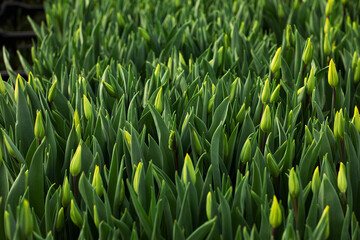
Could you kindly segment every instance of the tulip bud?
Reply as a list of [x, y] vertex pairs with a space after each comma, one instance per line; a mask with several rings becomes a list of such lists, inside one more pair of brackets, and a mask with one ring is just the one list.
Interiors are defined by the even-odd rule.
[[124, 129], [124, 133], [126, 141], [130, 149], [131, 149], [131, 136], [129, 132], [125, 130]]
[[289, 46], [293, 46], [295, 41], [295, 38], [293, 33], [291, 29], [291, 25], [287, 25], [286, 37], [287, 41], [287, 45]]
[[161, 87], [157, 94], [157, 95], [155, 99], [155, 109], [161, 114], [163, 110], [164, 106], [163, 105], [163, 100], [162, 87]]
[[267, 163], [269, 171], [273, 177], [277, 178], [279, 176], [280, 172], [280, 170], [276, 162], [271, 153], [268, 153], [267, 158]]
[[12, 147], [5, 136], [4, 134], [3, 136], [5, 144], [6, 147], [9, 153], [12, 157], [16, 158], [16, 155]]
[[239, 82], [239, 78], [236, 78], [231, 85], [230, 94], [230, 101], [233, 102], [235, 96], [238, 80]]
[[271, 62], [270, 67], [272, 73], [274, 73], [278, 71], [279, 69], [280, 71], [281, 63], [281, 47], [279, 47], [276, 52]]
[[175, 151], [176, 149], [176, 136], [174, 131], [172, 130], [171, 129], [170, 133], [168, 145], [168, 147], [171, 151]]
[[324, 52], [328, 57], [331, 53], [331, 45], [329, 40], [328, 35], [329, 34], [325, 33], [324, 44], [323, 49], [324, 47]]
[[245, 115], [245, 104], [244, 102], [236, 116], [236, 121], [241, 124], [243, 122]]
[[331, 87], [335, 88], [338, 84], [339, 81], [337, 71], [335, 65], [333, 61], [333, 59], [330, 60], [328, 75], [328, 82]]
[[302, 57], [303, 62], [307, 65], [310, 63], [311, 63], [313, 56], [313, 46], [311, 42], [311, 40], [312, 39], [308, 38], [305, 50], [304, 51]]
[[33, 229], [33, 219], [31, 210], [29, 204], [27, 200], [24, 200], [22, 207], [21, 214], [22, 223], [21, 226], [25, 237], [27, 237], [32, 233]]
[[41, 140], [42, 140], [45, 134], [45, 131], [42, 118], [41, 111], [42, 110], [38, 111], [37, 110], [37, 115], [35, 123], [34, 132], [36, 139]]
[[327, 17], [328, 16], [331, 14], [334, 7], [335, 1], [333, 0], [328, 0], [325, 11]]
[[358, 61], [357, 51], [355, 51], [353, 55], [352, 62], [352, 69], [355, 69], [357, 65]]
[[314, 68], [312, 67], [310, 71], [310, 74], [306, 84], [306, 88], [307, 92], [308, 95], [312, 94], [313, 89], [314, 91], [315, 86], [315, 82], [316, 78], [315, 80]]
[[80, 173], [81, 169], [81, 144], [80, 142], [75, 153], [70, 163], [70, 171], [71, 175], [75, 177], [76, 176]]
[[51, 102], [49, 103], [53, 102], [56, 96], [57, 90], [57, 80], [55, 80], [49, 90], [48, 95], [48, 102]]
[[282, 5], [283, 4], [278, 4], [278, 14], [279, 18], [283, 18], [284, 16], [284, 11]]
[[93, 206], [94, 218], [94, 223], [97, 228], [99, 228], [99, 223], [100, 225], [98, 214], [96, 205]]
[[58, 213], [56, 223], [56, 229], [59, 233], [61, 231], [64, 225], [64, 220], [65, 222], [64, 215], [64, 211], [63, 207], [61, 207]]
[[0, 75], [0, 90], [2, 94], [5, 94], [5, 89], [6, 91], [5, 86], [5, 85], [2, 78], [1, 73]]
[[326, 17], [324, 28], [324, 32], [325, 34], [329, 34], [331, 26], [329, 20], [329, 19], [330, 18]]
[[90, 120], [92, 116], [92, 107], [90, 102], [86, 96], [87, 95], [83, 95], [83, 102], [84, 112], [86, 119]]
[[191, 159], [188, 153], [187, 153], [185, 157], [184, 164], [182, 172], [182, 177], [185, 184], [191, 180], [194, 185], [196, 182], [196, 177], [194, 167]]
[[355, 126], [359, 133], [360, 131], [360, 116], [359, 111], [356, 105], [354, 109], [354, 113], [353, 117], [352, 122]]
[[263, 132], [271, 132], [272, 126], [272, 118], [270, 109], [268, 105], [267, 105], [264, 112], [261, 120], [260, 127]]
[[312, 139], [313, 139], [312, 135], [307, 126], [306, 124], [305, 126], [305, 139], [306, 145], [310, 145], [312, 143]]
[[206, 202], [206, 212], [208, 220], [212, 219], [211, 218], [211, 212], [212, 198], [210, 190], [207, 195]]
[[156, 68], [154, 73], [155, 79], [158, 79], [160, 75], [160, 64], [157, 64]]
[[147, 31], [144, 29], [140, 27], [138, 27], [138, 29], [142, 37], [148, 42], [150, 41], [150, 37]]
[[288, 182], [290, 195], [294, 198], [297, 198], [299, 194], [300, 189], [299, 184], [298, 178], [294, 169], [293, 167], [290, 171], [289, 179]]
[[9, 212], [5, 210], [4, 215], [4, 225], [6, 237], [9, 239], [12, 239], [11, 232], [12, 234], [11, 229], [11, 225]]
[[271, 95], [270, 99], [270, 103], [272, 103], [277, 102], [279, 98], [280, 88], [280, 84], [278, 84], [277, 87], [276, 87]]
[[83, 222], [82, 216], [81, 215], [76, 205], [75, 204], [73, 199], [71, 200], [70, 209], [70, 217], [72, 221], [77, 227], [82, 228]]
[[99, 170], [99, 166], [97, 165], [96, 164], [94, 173], [93, 178], [92, 185], [95, 189], [98, 196], [101, 197], [103, 193], [103, 183]]
[[189, 115], [188, 111], [184, 119], [181, 130], [183, 133], [184, 128], [186, 124], [189, 120], [190, 115]]
[[337, 179], [337, 184], [340, 191], [340, 192], [344, 194], [346, 192], [347, 188], [347, 184], [346, 169], [343, 163], [341, 162], [340, 161], [340, 166]]
[[73, 117], [73, 121], [75, 128], [80, 125], [80, 120], [77, 110], [75, 109]]
[[330, 230], [329, 215], [329, 206], [327, 205], [324, 210], [320, 219], [317, 226], [321, 226], [322, 224], [326, 224], [326, 226], [323, 238], [321, 239], [326, 239], [328, 238], [330, 234]]
[[261, 100], [263, 104], [265, 104], [269, 102], [270, 100], [270, 86], [269, 79], [266, 79], [265, 84], [263, 88], [262, 94], [261, 96]]
[[240, 161], [245, 164], [251, 160], [251, 154], [252, 148], [250, 139], [248, 138], [245, 142], [242, 148], [240, 155]]
[[192, 132], [192, 139], [195, 146], [195, 150], [198, 155], [201, 155], [203, 151], [202, 147], [197, 134], [194, 129]]
[[65, 207], [66, 207], [70, 204], [71, 198], [70, 187], [67, 176], [65, 176], [64, 181], [62, 186], [61, 197], [62, 206]]
[[117, 98], [117, 95], [115, 90], [113, 86], [103, 81], [102, 80], [102, 84], [103, 84], [106, 91], [111, 97], [116, 98]]
[[342, 109], [339, 110], [341, 111], [337, 111], [335, 116], [334, 127], [334, 134], [337, 139], [343, 139], [344, 135], [345, 127], [345, 118], [344, 120]]
[[278, 203], [278, 201], [275, 195], [274, 194], [272, 205], [270, 210], [270, 214], [269, 221], [272, 227], [272, 228], [276, 228], [281, 225], [282, 219], [282, 215], [280, 207]]
[[360, 78], [360, 57], [357, 62], [357, 66], [355, 67], [354, 74], [354, 83], [357, 84], [359, 82]]
[[215, 95], [213, 95], [209, 101], [208, 103], [207, 112], [210, 113], [211, 113], [212, 109], [212, 108], [214, 104]]
[[125, 24], [125, 22], [123, 18], [121, 13], [119, 12], [117, 12], [117, 16], [118, 24], [123, 27]]
[[313, 174], [312, 180], [311, 183], [312, 192], [315, 194], [316, 193], [319, 191], [321, 182], [319, 174], [319, 167], [317, 166]]
[[135, 172], [133, 183], [134, 191], [138, 194], [139, 187], [140, 181], [140, 177], [142, 170], [143, 165], [142, 162], [139, 162]]

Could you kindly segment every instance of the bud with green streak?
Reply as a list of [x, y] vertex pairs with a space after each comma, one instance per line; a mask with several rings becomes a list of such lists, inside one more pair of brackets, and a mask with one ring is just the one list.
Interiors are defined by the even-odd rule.
[[86, 96], [87, 95], [83, 95], [83, 102], [84, 112], [86, 119], [90, 120], [92, 117], [92, 107], [90, 102]]
[[331, 53], [331, 46], [328, 35], [329, 34], [325, 33], [324, 44], [323, 49], [324, 47], [324, 52], [328, 57]]
[[352, 122], [355, 126], [359, 133], [360, 131], [360, 116], [359, 111], [356, 105], [354, 109], [354, 113], [353, 117]]
[[311, 42], [311, 40], [309, 37], [306, 44], [306, 47], [303, 53], [302, 58], [303, 62], [307, 65], [312, 61], [313, 55], [313, 46]]
[[264, 112], [261, 120], [260, 127], [263, 132], [271, 132], [272, 126], [272, 118], [270, 109], [268, 105], [267, 105]]
[[72, 159], [70, 163], [70, 172], [72, 176], [76, 176], [80, 173], [81, 169], [81, 144], [80, 142], [75, 153], [72, 158]]
[[147, 31], [144, 29], [140, 27], [138, 27], [138, 29], [142, 37], [148, 42], [150, 41], [150, 37]]
[[211, 218], [212, 212], [211, 213], [212, 198], [210, 190], [207, 195], [206, 202], [206, 212], [208, 220], [212, 219]]
[[163, 110], [164, 106], [163, 105], [163, 98], [162, 87], [161, 87], [156, 96], [155, 101], [155, 109], [161, 114]]
[[108, 83], [107, 83], [104, 81], [102, 81], [102, 85], [103, 84], [106, 91], [111, 97], [116, 98], [118, 97], [115, 90], [113, 86]]
[[175, 131], [171, 130], [170, 133], [168, 144], [168, 148], [172, 151], [175, 151], [176, 149], [176, 136]]
[[278, 71], [279, 69], [280, 71], [281, 63], [281, 47], [279, 47], [276, 52], [271, 62], [270, 67], [272, 73], [274, 73]]
[[97, 165], [96, 164], [94, 173], [93, 177], [92, 186], [95, 188], [97, 195], [101, 197], [103, 194], [103, 183], [99, 170], [99, 166]]
[[244, 102], [236, 116], [236, 121], [241, 124], [243, 121], [245, 117], [245, 104]]
[[341, 111], [337, 111], [335, 115], [334, 128], [334, 134], [337, 139], [343, 139], [345, 130], [345, 118], [344, 120], [342, 109], [339, 110]]
[[269, 171], [272, 176], [276, 178], [279, 176], [280, 172], [280, 170], [276, 162], [271, 153], [268, 153], [267, 156], [267, 163]]
[[195, 130], [192, 130], [192, 138], [195, 148], [196, 153], [199, 155], [201, 155], [203, 151], [202, 147], [197, 134]]
[[48, 100], [50, 103], [53, 102], [56, 96], [57, 92], [57, 80], [55, 80], [49, 90], [48, 95]]
[[56, 231], [60, 232], [62, 229], [64, 225], [65, 219], [64, 215], [64, 211], [63, 207], [61, 207], [58, 213], [56, 223]]
[[138, 194], [139, 186], [140, 182], [140, 178], [143, 166], [143, 163], [141, 162], [139, 162], [137, 167], [136, 168], [136, 169], [133, 182], [134, 191]]
[[195, 170], [191, 159], [188, 153], [187, 153], [185, 157], [184, 162], [182, 173], [183, 182], [186, 184], [188, 183], [186, 182], [192, 181], [193, 185], [194, 184], [196, 183], [196, 179]]
[[16, 158], [16, 155], [14, 150], [11, 145], [8, 141], [6, 137], [5, 136], [4, 134], [3, 136], [3, 140], [4, 138], [5, 145], [9, 153], [12, 157]]
[[360, 58], [358, 58], [357, 64], [354, 71], [354, 80], [353, 80], [356, 85], [359, 81], [360, 79]]
[[330, 18], [326, 17], [324, 28], [324, 32], [325, 34], [329, 34], [330, 32], [331, 25], [329, 21], [329, 19]]
[[287, 43], [288, 46], [293, 46], [295, 41], [295, 38], [291, 28], [291, 25], [287, 25], [286, 35]]
[[73, 199], [71, 200], [70, 209], [70, 217], [72, 221], [75, 225], [81, 229], [83, 224], [83, 220], [81, 215], [76, 205], [75, 204]]
[[4, 225], [6, 237], [9, 239], [12, 239], [11, 225], [9, 212], [5, 210], [4, 215]]
[[71, 195], [70, 186], [68, 181], [68, 177], [66, 176], [65, 175], [64, 181], [62, 186], [61, 197], [62, 206], [65, 207], [67, 207], [70, 203], [71, 199]]
[[316, 80], [315, 75], [314, 71], [315, 73], [314, 67], [311, 67], [310, 73], [308, 79], [306, 83], [306, 87], [307, 93], [308, 95], [312, 94], [313, 89], [314, 91], [315, 86], [315, 82]]
[[269, 102], [270, 100], [271, 91], [270, 90], [270, 84], [269, 79], [266, 79], [265, 84], [263, 88], [262, 94], [261, 96], [261, 100], [263, 104], [265, 104]]
[[230, 94], [230, 101], [233, 102], [235, 96], [238, 80], [239, 82], [239, 78], [237, 77], [233, 82], [231, 85]]
[[307, 125], [305, 125], [305, 140], [307, 145], [310, 145], [312, 143], [313, 139], [313, 137], [310, 131], [311, 130], [309, 130]]
[[45, 134], [45, 130], [42, 117], [41, 110], [39, 111], [37, 111], [36, 122], [35, 120], [34, 132], [36, 139], [41, 140], [42, 140]]
[[330, 230], [329, 213], [329, 206], [327, 205], [324, 210], [320, 219], [317, 226], [322, 226], [324, 224], [326, 225], [325, 230], [324, 234], [323, 232], [323, 238], [321, 239], [328, 239], [328, 238], [330, 234]]
[[94, 218], [94, 223], [97, 228], [99, 228], [99, 224], [100, 224], [98, 213], [96, 205], [93, 206]]
[[328, 82], [330, 86], [334, 88], [338, 85], [339, 81], [337, 72], [335, 64], [332, 58], [330, 61], [328, 75]]
[[160, 64], [156, 64], [158, 65], [156, 66], [154, 74], [156, 79], [158, 79], [160, 75]]
[[338, 172], [337, 183], [339, 189], [341, 193], [345, 193], [347, 189], [347, 182], [346, 169], [345, 165], [341, 162], [340, 163], [340, 167]]
[[274, 194], [272, 205], [270, 211], [269, 221], [271, 225], [274, 229], [280, 226], [282, 222], [282, 213], [277, 199], [275, 195]]
[[251, 154], [252, 148], [250, 139], [248, 138], [245, 142], [242, 148], [240, 155], [240, 161], [245, 164], [251, 160]]
[[207, 110], [208, 113], [211, 113], [213, 105], [214, 105], [215, 95], [213, 95], [209, 101], [208, 103]]
[[2, 94], [5, 94], [5, 89], [6, 91], [5, 86], [5, 85], [2, 78], [1, 73], [0, 75], [0, 90]]
[[24, 200], [21, 211], [21, 215], [22, 223], [21, 225], [23, 233], [24, 233], [25, 237], [27, 237], [32, 233], [33, 229], [33, 220], [32, 213], [29, 204], [30, 203], [26, 200]]
[[300, 189], [299, 182], [298, 178], [294, 169], [293, 167], [290, 171], [288, 183], [289, 190], [290, 194], [293, 198], [297, 198], [299, 194]]
[[317, 166], [313, 174], [311, 183], [311, 187], [312, 191], [314, 194], [318, 192], [319, 191], [321, 182], [319, 172], [319, 167]]
[[355, 69], [357, 65], [358, 61], [357, 51], [355, 51], [352, 58], [352, 69]]
[[328, 0], [325, 11], [325, 12], [328, 17], [332, 12], [335, 4], [335, 0]]
[[278, 101], [280, 92], [280, 85], [279, 83], [272, 93], [270, 99], [270, 103], [273, 103]]

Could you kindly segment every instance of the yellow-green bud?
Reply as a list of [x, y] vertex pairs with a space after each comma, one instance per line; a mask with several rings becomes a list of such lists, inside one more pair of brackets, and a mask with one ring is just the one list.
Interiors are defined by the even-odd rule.
[[3, 136], [5, 144], [6, 147], [9, 153], [12, 157], [16, 158], [16, 155], [12, 147], [5, 136], [4, 134]]
[[215, 95], [213, 95], [209, 101], [208, 103], [207, 112], [210, 113], [211, 113], [213, 105], [214, 105]]
[[272, 205], [270, 210], [270, 214], [269, 221], [272, 227], [272, 228], [276, 228], [280, 226], [282, 222], [282, 215], [280, 207], [277, 199], [275, 195], [274, 194]]
[[41, 111], [37, 111], [37, 114], [34, 128], [34, 132], [35, 136], [38, 140], [42, 140], [45, 134], [45, 131], [43, 122], [42, 118]]
[[188, 153], [187, 153], [185, 157], [184, 164], [182, 172], [182, 177], [185, 184], [191, 180], [193, 183], [194, 185], [196, 182], [196, 177], [194, 167], [191, 159]]
[[125, 24], [125, 22], [120, 12], [117, 12], [117, 19], [120, 26], [124, 26]]
[[269, 106], [267, 105], [264, 112], [261, 120], [260, 127], [263, 132], [271, 132], [272, 126], [272, 121], [271, 112]]
[[354, 83], [357, 84], [359, 82], [360, 78], [360, 57], [357, 62], [357, 66], [355, 67], [354, 74]]
[[311, 42], [311, 40], [312, 39], [308, 38], [305, 50], [304, 51], [302, 57], [302, 59], [305, 64], [309, 64], [312, 60], [313, 56], [313, 46]]
[[168, 145], [168, 147], [171, 151], [175, 151], [176, 149], [176, 138], [175, 131], [171, 130], [170, 133]]
[[337, 184], [340, 191], [340, 192], [344, 194], [346, 192], [347, 188], [347, 181], [346, 172], [346, 168], [342, 162], [340, 162], [340, 166], [337, 179]]
[[358, 61], [357, 51], [355, 51], [353, 55], [352, 62], [352, 69], [355, 69], [357, 65]]
[[278, 71], [279, 69], [280, 71], [281, 63], [281, 47], [279, 47], [276, 52], [271, 62], [270, 67], [272, 73], [274, 73]]
[[329, 19], [330, 18], [326, 17], [324, 28], [324, 32], [325, 34], [329, 34], [331, 26], [329, 20]]
[[324, 52], [328, 57], [331, 53], [331, 46], [328, 35], [329, 34], [325, 33], [324, 44], [323, 49], [324, 47]]
[[266, 104], [267, 103], [270, 101], [270, 84], [269, 79], [266, 79], [265, 84], [263, 88], [263, 89], [262, 93], [261, 98], [262, 103]]
[[334, 7], [335, 1], [333, 0], [328, 0], [325, 11], [326, 15], [329, 16], [331, 14]]
[[290, 171], [288, 183], [290, 195], [294, 198], [297, 198], [299, 194], [300, 189], [299, 184], [299, 182], [295, 171], [293, 167]]
[[76, 176], [80, 173], [81, 169], [81, 144], [80, 142], [75, 153], [70, 163], [70, 172], [72, 176]]
[[344, 120], [342, 109], [339, 110], [341, 111], [337, 111], [335, 116], [334, 127], [334, 134], [337, 139], [343, 139], [344, 135], [345, 127], [345, 118]]
[[77, 110], [75, 109], [73, 117], [73, 120], [75, 128], [80, 125], [80, 120]]
[[102, 85], [103, 84], [106, 91], [111, 97], [116, 98], [118, 97], [115, 90], [113, 86], [109, 84], [104, 81], [102, 81]]
[[[297, 95], [300, 95], [301, 93], [305, 88], [304, 86], [300, 88], [297, 90]], [[305, 81], [306, 81], [306, 80], [305, 79]]]
[[319, 174], [319, 167], [317, 166], [313, 174], [311, 184], [312, 191], [314, 194], [318, 192], [319, 191], [321, 182]]
[[308, 95], [312, 94], [313, 89], [314, 91], [315, 85], [315, 75], [314, 71], [315, 73], [313, 66], [310, 71], [310, 74], [308, 79], [306, 83], [306, 87], [307, 93]]
[[32, 233], [33, 229], [33, 219], [31, 211], [29, 204], [27, 200], [24, 200], [22, 208], [22, 215], [21, 213], [22, 224], [21, 224], [23, 232], [25, 236], [26, 237], [27, 237]]
[[97, 195], [101, 197], [103, 194], [103, 183], [99, 170], [99, 166], [97, 165], [96, 164], [94, 173], [93, 177], [92, 186], [95, 188]]
[[330, 60], [328, 75], [328, 82], [331, 87], [335, 88], [338, 84], [339, 81], [337, 72], [335, 64], [333, 61], [333, 59]]
[[130, 149], [131, 149], [131, 136], [129, 132], [125, 130], [124, 129], [124, 133], [126, 141]]
[[48, 95], [48, 100], [49, 102], [53, 102], [56, 96], [57, 90], [57, 80], [55, 80], [49, 90]]
[[195, 150], [198, 155], [201, 155], [203, 151], [202, 147], [197, 134], [195, 130], [193, 130], [192, 133], [192, 139], [195, 146]]
[[359, 133], [360, 131], [360, 116], [359, 111], [356, 105], [354, 109], [354, 113], [353, 117], [352, 122], [355, 126]]
[[1, 73], [0, 76], [0, 90], [2, 94], [5, 94], [5, 85], [2, 78]]
[[161, 87], [156, 96], [155, 101], [155, 109], [161, 114], [163, 110], [163, 100], [162, 87]]
[[236, 121], [241, 124], [243, 122], [245, 115], [245, 104], [244, 102], [236, 116]]
[[64, 181], [62, 186], [61, 197], [62, 206], [65, 207], [66, 207], [70, 204], [71, 198], [70, 187], [67, 176], [65, 176]]
[[305, 125], [305, 140], [307, 145], [309, 145], [313, 142], [312, 141], [313, 138], [311, 133], [310, 130], [309, 130], [307, 125]]
[[64, 225], [64, 220], [65, 222], [64, 215], [64, 211], [63, 207], [61, 207], [58, 213], [56, 223], [56, 229], [59, 233], [61, 231]]
[[239, 78], [236, 78], [231, 85], [230, 94], [230, 101], [233, 102], [235, 96], [237, 84], [239, 80]]
[[211, 212], [212, 198], [210, 190], [207, 195], [206, 202], [206, 212], [208, 220], [212, 219], [211, 218]]
[[250, 161], [251, 159], [251, 154], [252, 148], [250, 139], [248, 138], [245, 142], [242, 148], [240, 155], [240, 161], [245, 164], [246, 163]]
[[92, 107], [90, 102], [86, 96], [87, 95], [83, 95], [83, 102], [84, 112], [86, 119], [90, 120], [92, 116]]
[[287, 25], [286, 37], [287, 41], [287, 45], [290, 46], [294, 45], [295, 39], [295, 38], [290, 25]]
[[325, 232], [322, 234], [324, 234], [322, 239], [326, 239], [328, 238], [330, 234], [330, 230], [329, 215], [329, 206], [327, 205], [324, 210], [320, 219], [317, 226], [322, 226], [320, 225], [326, 224]]
[[135, 172], [133, 183], [134, 190], [138, 195], [139, 186], [140, 182], [140, 178], [143, 166], [142, 162], [139, 162]]
[[76, 205], [75, 204], [73, 199], [71, 200], [70, 209], [70, 217], [72, 221], [77, 227], [81, 228], [83, 224], [83, 220], [81, 215]]
[[277, 178], [279, 176], [280, 172], [280, 170], [276, 162], [271, 153], [268, 153], [267, 156], [267, 163], [269, 171], [273, 177]]
[[154, 74], [155, 75], [155, 79], [158, 79], [160, 75], [160, 64], [157, 64]]
[[280, 85], [279, 83], [272, 93], [270, 99], [270, 103], [273, 103], [278, 101], [280, 92]]
[[281, 18], [285, 17], [284, 16], [284, 11], [282, 5], [283, 4], [278, 4], [278, 16]]
[[4, 225], [6, 237], [9, 239], [12, 239], [11, 230], [11, 225], [9, 212], [5, 210], [4, 215]]
[[98, 213], [96, 205], [93, 206], [94, 216], [94, 223], [97, 228], [99, 228], [99, 223], [100, 225]]
[[147, 31], [144, 29], [140, 27], [138, 27], [138, 29], [141, 35], [145, 40], [149, 42], [150, 41], [150, 37]]

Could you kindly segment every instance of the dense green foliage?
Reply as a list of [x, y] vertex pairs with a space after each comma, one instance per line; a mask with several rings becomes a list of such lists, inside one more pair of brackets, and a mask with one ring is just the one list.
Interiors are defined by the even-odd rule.
[[360, 100], [359, 80], [360, 70], [359, 1], [316, 0], [312, 1], [248, 0], [239, 1], [173, 0], [168, 1], [59, 0], [46, 2], [46, 22], [39, 26], [29, 19], [39, 39], [32, 49], [32, 64], [17, 54], [29, 79], [18, 77], [9, 64], [9, 54], [3, 48], [4, 62], [11, 78], [0, 81], [0, 153], [0, 238], [19, 239], [218, 239], [359, 239], [360, 197], [360, 116], [356, 106]]

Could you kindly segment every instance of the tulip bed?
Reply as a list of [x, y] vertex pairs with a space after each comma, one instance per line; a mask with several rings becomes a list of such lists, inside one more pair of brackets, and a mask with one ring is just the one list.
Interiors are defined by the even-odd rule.
[[28, 62], [18, 51], [18, 57], [29, 78], [24, 79], [11, 68], [9, 52], [3, 47], [3, 61], [11, 78], [0, 80], [0, 239], [307, 239], [360, 239], [360, 116], [357, 106], [360, 101], [360, 70], [359, 1], [346, 0], [288, 1], [270, 0], [266, 1], [146, 0], [58, 0], [45, 2], [46, 22], [38, 25], [28, 18], [38, 38], [31, 51], [32, 62]]

